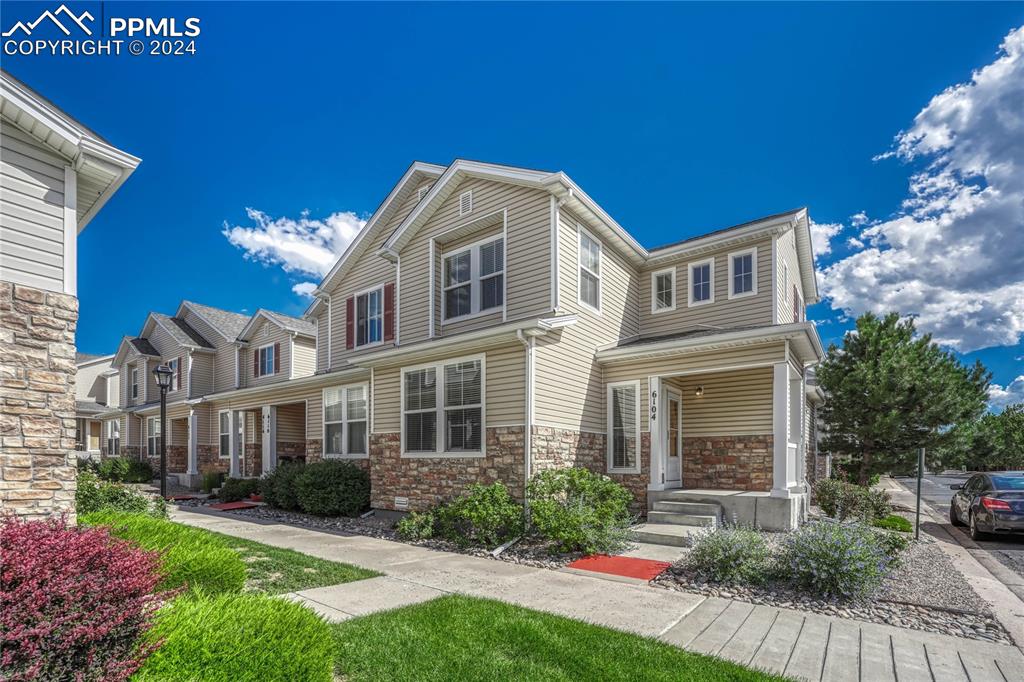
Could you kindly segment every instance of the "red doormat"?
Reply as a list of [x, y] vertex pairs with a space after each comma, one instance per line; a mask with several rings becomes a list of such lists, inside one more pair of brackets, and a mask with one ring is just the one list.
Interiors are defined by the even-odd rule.
[[219, 510], [235, 510], [255, 507], [259, 505], [242, 501], [237, 502], [219, 503], [209, 505], [209, 508]]
[[670, 563], [645, 559], [618, 556], [598, 555], [592, 555], [568, 564], [569, 568], [609, 574], [650, 581], [672, 565]]

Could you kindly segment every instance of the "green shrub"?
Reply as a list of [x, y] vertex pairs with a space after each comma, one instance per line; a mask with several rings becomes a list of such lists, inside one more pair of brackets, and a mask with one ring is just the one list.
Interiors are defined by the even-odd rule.
[[473, 484], [468, 487], [465, 494], [438, 508], [434, 513], [434, 534], [463, 546], [474, 545], [493, 548], [523, 533], [523, 509], [512, 498], [504, 484], [497, 482], [488, 486]]
[[728, 582], [757, 584], [763, 582], [769, 575], [771, 568], [771, 551], [762, 533], [750, 528], [738, 526], [721, 526], [717, 528], [701, 531], [697, 536], [692, 549], [687, 558], [689, 565], [705, 578], [721, 582]]
[[249, 499], [251, 495], [259, 493], [260, 485], [259, 479], [250, 479], [228, 478], [220, 485], [219, 499], [225, 502], [232, 502], [242, 500]]
[[817, 503], [828, 516], [842, 520], [849, 518], [869, 522], [875, 519], [883, 518], [891, 514], [892, 508], [887, 491], [868, 488], [835, 479], [824, 479], [817, 482], [814, 487], [814, 492]]
[[97, 473], [102, 480], [117, 482], [122, 482], [128, 474], [130, 465], [130, 460], [124, 457], [110, 457], [101, 460], [97, 468]]
[[889, 515], [872, 521], [870, 525], [880, 528], [908, 533], [913, 530], [913, 524], [908, 520], [898, 515], [891, 514]]
[[398, 537], [404, 540], [409, 541], [425, 540], [433, 537], [435, 518], [432, 512], [413, 512], [399, 520], [395, 527]]
[[161, 572], [165, 576], [160, 589], [184, 587], [210, 594], [238, 592], [243, 588], [247, 573], [245, 565], [238, 554], [225, 544], [224, 540], [208, 532], [169, 521], [138, 514], [130, 514], [108, 511], [100, 511], [80, 517], [81, 521], [92, 526], [108, 526], [112, 535], [129, 541], [145, 549], [161, 551]]
[[893, 567], [898, 566], [901, 562], [901, 553], [910, 545], [910, 538], [902, 533], [885, 530], [874, 532], [874, 540], [879, 547], [888, 559]]
[[210, 494], [216, 488], [222, 487], [223, 473], [218, 471], [207, 471], [202, 474], [201, 489], [202, 493]]
[[167, 515], [166, 501], [159, 497], [153, 498], [139, 491], [121, 484], [99, 480], [96, 474], [89, 470], [83, 470], [78, 473], [75, 497], [77, 513], [81, 515], [105, 510], [145, 514], [164, 519]]
[[151, 483], [156, 476], [152, 467], [148, 461], [134, 460], [128, 460], [129, 462], [127, 471], [122, 480], [129, 483]]
[[532, 477], [528, 485], [531, 519], [534, 527], [541, 536], [550, 540], [562, 551], [579, 551], [587, 553], [615, 553], [627, 544], [628, 530], [632, 520], [628, 509], [633, 497], [629, 491], [606, 476], [600, 475], [583, 468], [565, 468], [542, 471]]
[[262, 477], [260, 487], [264, 502], [273, 507], [284, 510], [299, 510], [299, 505], [296, 487], [296, 482], [304, 467], [303, 463], [291, 462], [282, 462], [271, 472]]
[[299, 506], [306, 513], [321, 516], [355, 516], [368, 508], [370, 500], [370, 480], [367, 471], [350, 462], [338, 460], [325, 460], [308, 465], [296, 476], [294, 484]]
[[296, 680], [315, 682], [330, 682], [333, 678], [333, 656], [334, 644], [330, 627], [310, 609], [292, 601], [261, 595], [191, 596], [177, 599], [159, 613], [156, 626], [148, 635], [149, 642], [164, 642], [147, 660], [133, 680], [202, 680], [206, 682], [290, 682]]
[[[857, 468], [847, 463], [845, 467], [843, 464], [837, 464], [833, 469], [831, 478], [853, 484], [859, 484], [859, 472]], [[867, 487], [875, 487], [880, 481], [880, 473], [874, 473], [868, 478]]]
[[781, 569], [798, 586], [808, 590], [820, 597], [848, 599], [858, 599], [870, 595], [880, 584], [891, 563], [871, 528], [858, 523], [844, 524], [826, 521], [807, 523], [789, 535], [784, 542], [780, 559]]

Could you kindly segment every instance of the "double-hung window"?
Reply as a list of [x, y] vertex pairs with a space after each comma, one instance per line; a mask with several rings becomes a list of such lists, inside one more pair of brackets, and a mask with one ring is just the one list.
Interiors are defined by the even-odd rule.
[[328, 457], [335, 456], [367, 457], [368, 453], [368, 384], [358, 384], [349, 386], [326, 388], [323, 392], [324, 414], [324, 455]]
[[110, 420], [106, 422], [107, 430], [107, 454], [115, 456], [120, 455], [120, 424], [118, 420]]
[[689, 295], [688, 304], [692, 306], [710, 303], [714, 301], [714, 258], [688, 264], [689, 280]]
[[224, 458], [230, 457], [230, 415], [228, 411], [223, 411], [219, 413], [219, 457]]
[[158, 454], [162, 435], [161, 430], [161, 421], [159, 417], [147, 417], [147, 438], [148, 452], [150, 456]]
[[599, 312], [601, 295], [601, 243], [587, 232], [580, 227], [579, 234], [579, 265], [578, 296], [579, 302]]
[[473, 358], [446, 361], [432, 365], [402, 370], [403, 425], [402, 429], [403, 453], [414, 454], [479, 455], [484, 453], [484, 414], [483, 405], [484, 383], [484, 358]]
[[383, 287], [355, 295], [355, 322], [354, 326], [355, 332], [355, 346], [363, 346], [381, 342], [383, 338]]
[[166, 363], [171, 372], [171, 381], [169, 391], [179, 391], [179, 358], [174, 358]]
[[271, 344], [258, 349], [258, 358], [259, 376], [264, 376], [273, 375], [275, 370], [275, 346]]
[[612, 383], [608, 388], [608, 469], [614, 472], [632, 472], [639, 473], [640, 411], [639, 399], [640, 393], [640, 382]]
[[652, 303], [651, 312], [654, 313], [666, 312], [675, 310], [675, 293], [674, 289], [675, 271], [675, 267], [653, 272], [651, 276], [651, 289]]
[[505, 270], [504, 237], [484, 241], [445, 255], [443, 260], [444, 320], [450, 320], [500, 308], [504, 305], [504, 278]]
[[139, 395], [138, 368], [134, 367], [130, 369], [130, 394], [132, 399], [137, 399]]
[[728, 257], [729, 273], [729, 298], [734, 298], [757, 294], [757, 252], [756, 247], [745, 251], [730, 253]]

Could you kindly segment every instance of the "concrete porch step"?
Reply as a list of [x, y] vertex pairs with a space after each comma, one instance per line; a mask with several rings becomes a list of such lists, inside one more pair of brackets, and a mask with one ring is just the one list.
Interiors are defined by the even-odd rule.
[[704, 516], [719, 516], [721, 512], [721, 505], [713, 503], [707, 503], [665, 500], [659, 500], [653, 502], [652, 510], [660, 512], [670, 512], [680, 514], [684, 514]]
[[671, 524], [645, 523], [633, 527], [630, 531], [630, 539], [639, 542], [679, 547], [689, 546], [689, 538], [700, 530], [700, 526], [688, 526]]
[[648, 512], [647, 519], [649, 524], [672, 524], [684, 526], [709, 527], [715, 527], [718, 522], [718, 515], [704, 515], [680, 513], [669, 511], [655, 511]]

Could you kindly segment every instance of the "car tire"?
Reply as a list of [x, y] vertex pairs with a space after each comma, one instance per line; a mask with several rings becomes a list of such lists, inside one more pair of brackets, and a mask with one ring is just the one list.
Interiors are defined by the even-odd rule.
[[971, 539], [975, 541], [983, 540], [987, 537], [987, 533], [980, 531], [977, 525], [975, 515], [972, 511], [969, 516], [969, 530]]
[[956, 510], [956, 506], [955, 503], [951, 503], [949, 513], [949, 517], [950, 523], [954, 526], [963, 526], [963, 522], [960, 520]]

